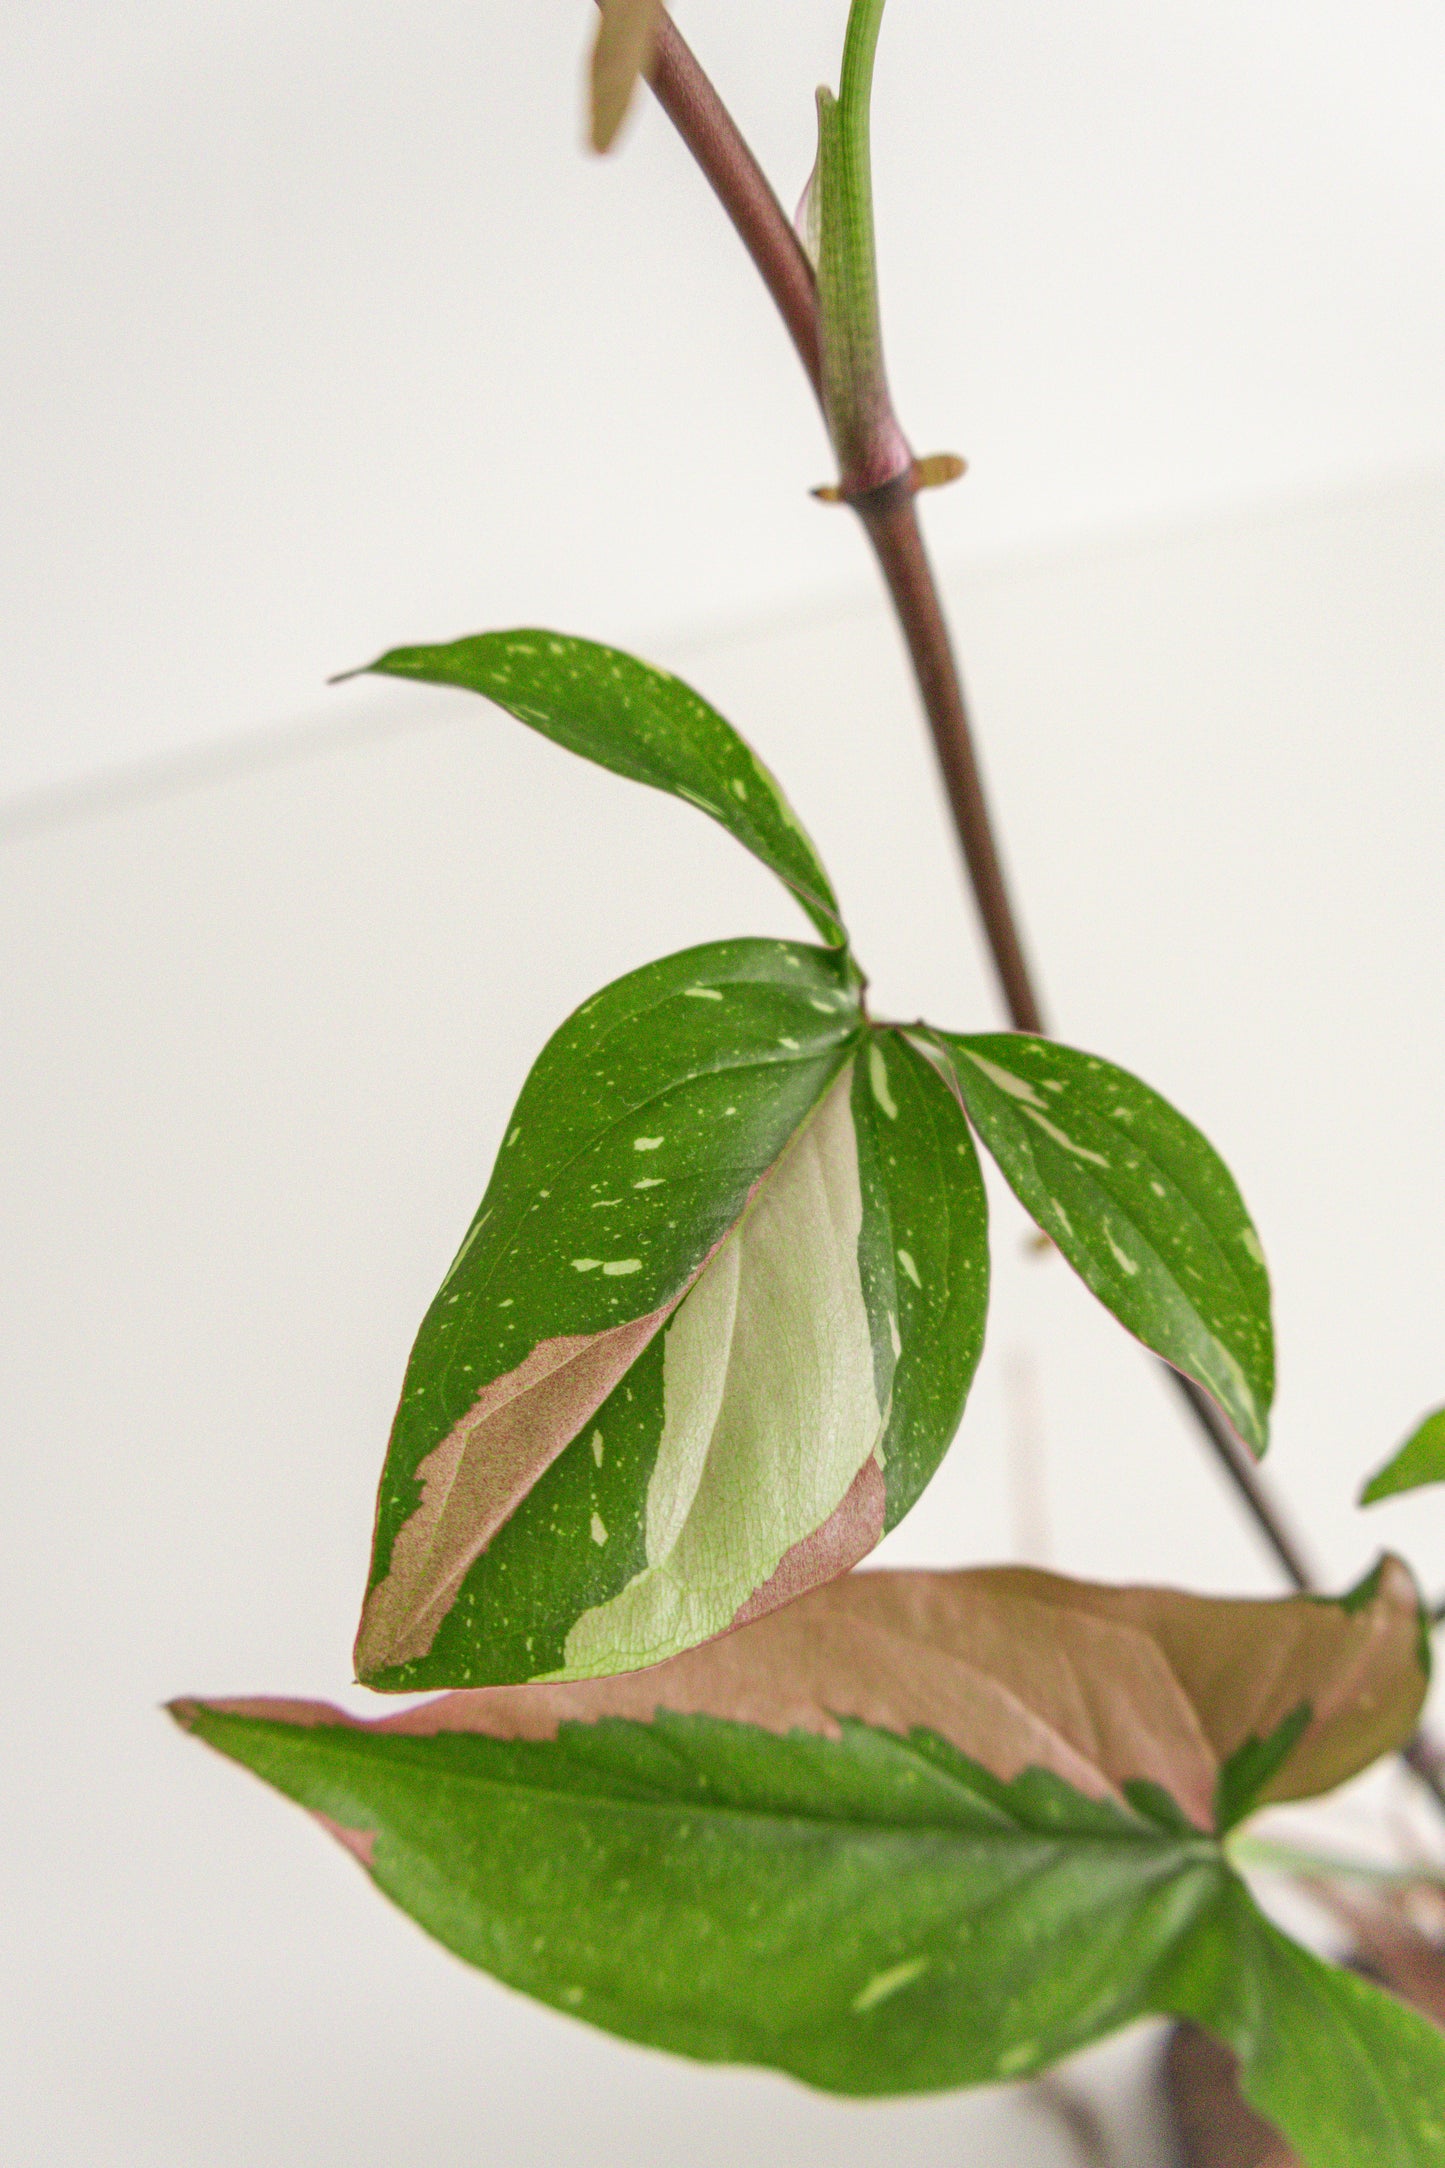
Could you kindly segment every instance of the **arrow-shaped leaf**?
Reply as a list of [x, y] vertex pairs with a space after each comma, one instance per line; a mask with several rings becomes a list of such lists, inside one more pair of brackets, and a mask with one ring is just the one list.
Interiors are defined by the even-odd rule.
[[367, 667], [370, 672], [460, 688], [482, 694], [533, 729], [606, 769], [685, 799], [718, 822], [789, 887], [824, 939], [836, 947], [846, 941], [832, 887], [815, 850], [774, 777], [738, 733], [699, 695], [675, 676], [612, 648], [542, 630], [521, 629], [462, 638], [448, 644], [394, 649]]
[[926, 1061], [893, 1033], [868, 1036], [840, 954], [757, 940], [694, 950], [635, 972], [586, 1003], [545, 1048], [519, 1100], [481, 1210], [420, 1332], [408, 1370], [380, 1488], [372, 1572], [355, 1655], [360, 1677], [387, 1690], [606, 1674], [658, 1662], [843, 1571], [868, 1552], [921, 1489], [952, 1437], [981, 1344], [988, 1275], [982, 1185], [962, 1114]]
[[1201, 1134], [1155, 1092], [1125, 1071], [1092, 1056], [1025, 1034], [959, 1035], [933, 1031], [930, 1039], [947, 1053], [967, 1111], [1016, 1195], [1093, 1292], [1137, 1338], [1205, 1388], [1255, 1453], [1264, 1452], [1275, 1376], [1269, 1284], [1260, 1241], [1227, 1168]]
[[453, 1695], [370, 1726], [315, 1703], [179, 1704], [181, 1721], [327, 1821], [390, 1896], [454, 1951], [528, 1993], [620, 2034], [702, 2058], [765, 2063], [842, 2093], [906, 2092], [1020, 2076], [1151, 2010], [1194, 2016], [1238, 2050], [1250, 2096], [1319, 2168], [1437, 2163], [1445, 2115], [1445, 2045], [1424, 2022], [1297, 1949], [1257, 1914], [1208, 1824], [1223, 1761], [1294, 1695], [1318, 1708], [1271, 1790], [1291, 1796], [1408, 1734], [1423, 1693], [1416, 1600], [1404, 1570], [1387, 1563], [1371, 1592], [1343, 1603], [1217, 1604], [1160, 1590], [1106, 1590], [1021, 1571], [856, 1574], [656, 1669], [624, 1678]]

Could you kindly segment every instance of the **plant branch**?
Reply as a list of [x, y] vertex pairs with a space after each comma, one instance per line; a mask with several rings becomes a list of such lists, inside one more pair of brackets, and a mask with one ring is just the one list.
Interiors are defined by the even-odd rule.
[[[994, 836], [959, 671], [913, 503], [914, 481], [905, 475], [879, 489], [850, 497], [880, 564], [913, 665], [966, 867], [1013, 1028], [1039, 1034], [1046, 1029]], [[770, 184], [716, 92], [671, 20], [664, 17], [650, 77], [653, 90], [726, 211], [778, 308], [821, 405], [823, 380], [817, 295], [812, 267]], [[1260, 1533], [1294, 1588], [1313, 1593], [1320, 1585], [1292, 1528], [1247, 1452], [1200, 1387], [1164, 1365]], [[1402, 1757], [1445, 1809], [1445, 1753], [1422, 1731], [1402, 1749]]]
[[662, 18], [650, 72], [651, 88], [728, 215], [776, 305], [821, 405], [822, 371], [815, 278], [807, 255], [760, 166], [694, 55], [668, 16]]

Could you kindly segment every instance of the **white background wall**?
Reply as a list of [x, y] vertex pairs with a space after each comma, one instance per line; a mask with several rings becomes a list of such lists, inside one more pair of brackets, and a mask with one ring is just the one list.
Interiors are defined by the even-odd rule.
[[[829, 473], [823, 437], [791, 354], [726, 226], [656, 110], [643, 110], [619, 158], [596, 163], [579, 150], [586, 0], [5, 0], [0, 9], [0, 249], [7, 300], [0, 377], [4, 576], [0, 584], [0, 800], [129, 759], [297, 719], [330, 673], [395, 642], [536, 617], [625, 641], [732, 624], [861, 582], [855, 537], [804, 493]], [[892, 375], [918, 447], [963, 450], [973, 471], [930, 515], [945, 556], [991, 553], [1132, 521], [1445, 463], [1445, 16], [1424, 0], [893, 0], [881, 47], [875, 126]], [[812, 85], [835, 77], [845, 0], [683, 0], [679, 14], [792, 204], [812, 163]]]
[[[343, 1699], [380, 1451], [411, 1332], [478, 1196], [509, 1105], [541, 1038], [596, 983], [689, 939], [797, 928], [786, 898], [692, 811], [591, 772], [460, 695], [318, 680], [384, 644], [532, 616], [643, 645], [709, 691], [784, 777], [832, 868], [884, 1010], [980, 1025], [997, 1017], [899, 654], [847, 520], [806, 500], [826, 455], [789, 352], [655, 114], [605, 167], [576, 151], [585, 7], [16, 5], [6, 7], [7, 393], [0, 922], [5, 1526], [0, 1971], [6, 2143], [18, 2162], [156, 2168], [591, 2161], [599, 2168], [872, 2161], [1026, 2163], [1073, 2157], [1019, 2094], [855, 2111], [752, 2074], [703, 2073], [625, 2048], [512, 1998], [428, 1945], [310, 1825], [156, 1715], [173, 1692], [302, 1691]], [[1389, 1539], [1445, 1586], [1445, 1506], [1350, 1507], [1360, 1476], [1445, 1389], [1441, 1306], [1445, 469], [1440, 18], [1422, 7], [957, 7], [895, 0], [882, 51], [878, 133], [894, 375], [916, 440], [969, 452], [969, 481], [929, 503], [1030, 938], [1060, 1032], [1134, 1066], [1198, 1118], [1235, 1167], [1264, 1235], [1277, 1287], [1282, 1382], [1271, 1469], [1337, 1581]], [[1270, 1569], [1147, 1367], [998, 1197], [991, 1338], [964, 1430], [938, 1481], [887, 1550], [899, 1562], [1032, 1554], [1077, 1571], [1264, 1590]], [[790, 192], [809, 162], [807, 88], [831, 67], [843, 7], [692, 4], [683, 16]], [[1161, 2142], [1134, 2102], [1147, 2041], [1086, 2073], [1140, 2168]]]

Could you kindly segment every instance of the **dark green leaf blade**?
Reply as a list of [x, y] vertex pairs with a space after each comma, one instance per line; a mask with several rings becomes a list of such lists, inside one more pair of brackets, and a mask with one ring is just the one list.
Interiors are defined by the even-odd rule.
[[629, 2038], [702, 2059], [764, 2063], [839, 2093], [883, 2094], [979, 2083], [1032, 2071], [1142, 2013], [1149, 1978], [1190, 1916], [1207, 1905], [1220, 1870], [1206, 1841], [1167, 1835], [1046, 1776], [1001, 1785], [941, 1742], [845, 1724], [836, 1740], [773, 1734], [699, 1715], [567, 1726], [552, 1741], [393, 1737], [324, 1721], [298, 1724], [192, 1705], [177, 1712], [204, 1739], [349, 1835], [380, 1888], [458, 1955], [539, 1999]]
[[1261, 1916], [1211, 1840], [1148, 1823], [1037, 1771], [1005, 1783], [927, 1732], [906, 1738], [847, 1720], [833, 1739], [659, 1711], [651, 1723], [565, 1724], [553, 1739], [380, 1732], [307, 1711], [181, 1706], [181, 1722], [324, 1820], [359, 1857], [380, 1888], [453, 1952], [533, 1997], [625, 2037], [704, 2060], [762, 2063], [844, 2095], [902, 2094], [1023, 2077], [1149, 2012], [1194, 2018], [1235, 2048], [1247, 2097], [1294, 2142], [1309, 2168], [1428, 2168], [1445, 2142], [1445, 2043], [1424, 2020], [1299, 1949]]
[[1256, 1455], [1264, 1451], [1275, 1381], [1269, 1283], [1259, 1239], [1228, 1170], [1202, 1135], [1157, 1094], [1127, 1072], [1089, 1055], [1025, 1034], [962, 1035], [934, 1032], [931, 1038], [949, 1054], [968, 1113], [1017, 1196], [1093, 1292], [1138, 1339], [1204, 1387]]
[[[1424, 1690], [1407, 1576], [1389, 1561], [1356, 1598], [1331, 1606], [1296, 1597], [1262, 1604], [1089, 1584], [1024, 1569], [853, 1574], [652, 1669], [624, 1676], [454, 1694], [369, 1725], [315, 1703], [177, 1704], [177, 1718], [326, 1821], [394, 1900], [451, 1949], [528, 1993], [623, 2035], [707, 2059], [760, 2061], [842, 2093], [907, 2092], [1021, 2076], [1149, 2010], [1195, 2015], [1240, 2049], [1262, 2105], [1333, 2165], [1382, 2129], [1371, 2092], [1350, 2078], [1341, 2133], [1309, 2122], [1297, 2069], [1300, 1993], [1329, 1978], [1258, 1922], [1209, 1823], [1221, 1775], [1278, 1713], [1309, 1698], [1320, 1713], [1252, 1782], [1292, 1797], [1409, 1734]], [[1409, 2035], [1396, 2058], [1438, 2096], [1445, 2047]], [[1438, 2156], [1396, 2149], [1379, 2157], [1405, 2168]]]
[[632, 1577], [666, 1410], [663, 1342], [700, 1313], [683, 1300], [723, 1253], [763, 1179], [785, 1162], [847, 1063], [862, 1023], [839, 955], [781, 942], [741, 941], [695, 949], [638, 970], [591, 999], [552, 1037], [522, 1091], [482, 1206], [420, 1330], [406, 1376], [379, 1493], [375, 1547], [357, 1658], [360, 1676], [390, 1691], [523, 1678], [564, 1668], [568, 1630]]
[[1359, 1503], [1364, 1506], [1393, 1495], [1445, 1480], [1445, 1408], [1440, 1408], [1424, 1418], [1394, 1455], [1363, 1488]]
[[718, 822], [788, 886], [825, 940], [837, 947], [847, 942], [833, 890], [819, 858], [779, 785], [738, 732], [693, 690], [671, 674], [611, 647], [543, 630], [524, 628], [391, 651], [367, 667], [370, 672], [466, 689], [483, 695], [538, 732], [601, 767], [686, 800]]
[[971, 1133], [955, 1095], [930, 1062], [896, 1029], [875, 1029], [854, 1072], [853, 1103], [866, 1203], [863, 1252], [865, 1290], [881, 1342], [894, 1343], [889, 1421], [881, 1451], [887, 1498], [885, 1526], [892, 1529], [916, 1502], [956, 1433], [983, 1345], [989, 1285], [986, 1196]]
[[1227, 2043], [1239, 2057], [1241, 2088], [1255, 2109], [1282, 2132], [1311, 2168], [1420, 2168], [1445, 2161], [1445, 2040], [1427, 2020], [1357, 1975], [1326, 1964], [1285, 1936], [1255, 1906], [1243, 1884], [1232, 1875], [1221, 1877], [1210, 1903], [1161, 1969], [1150, 1998], [1160, 2013], [1193, 2019]]

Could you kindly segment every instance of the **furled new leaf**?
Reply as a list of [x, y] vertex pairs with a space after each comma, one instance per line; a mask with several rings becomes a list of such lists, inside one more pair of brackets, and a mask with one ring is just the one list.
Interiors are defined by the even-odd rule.
[[482, 694], [536, 731], [604, 768], [684, 799], [712, 817], [787, 884], [824, 939], [836, 947], [846, 941], [829, 877], [778, 783], [741, 736], [698, 694], [671, 674], [607, 646], [542, 630], [524, 629], [461, 638], [448, 644], [394, 649], [367, 667], [371, 672], [464, 689]]
[[1192, 2015], [1237, 2049], [1250, 2095], [1318, 2168], [1425, 2168], [1445, 2137], [1445, 2044], [1422, 2022], [1292, 1946], [1255, 1911], [1209, 1824], [1224, 1763], [1295, 1696], [1314, 1708], [1271, 1790], [1292, 1796], [1408, 1733], [1423, 1690], [1416, 1607], [1407, 1574], [1388, 1561], [1371, 1591], [1341, 1603], [1214, 1604], [1158, 1590], [1107, 1590], [1015, 1570], [855, 1575], [653, 1670], [623, 1678], [457, 1694], [371, 1725], [316, 1704], [178, 1704], [180, 1720], [318, 1815], [362, 1860], [379, 1886], [450, 1948], [514, 1986], [620, 2034], [705, 2059], [763, 2062], [842, 2093], [907, 2092], [1021, 2076], [1150, 2010]]
[[1208, 1392], [1254, 1452], [1264, 1452], [1275, 1376], [1269, 1283], [1259, 1239], [1228, 1170], [1202, 1135], [1151, 1089], [1112, 1063], [1024, 1034], [961, 1035], [933, 1032], [930, 1039], [947, 1052], [968, 1113], [1017, 1196], [1093, 1292], [1132, 1333]]
[[1371, 1504], [1386, 1497], [1445, 1480], [1445, 1407], [1426, 1416], [1394, 1455], [1365, 1486], [1360, 1497], [1361, 1506]]
[[980, 1348], [987, 1279], [983, 1188], [964, 1120], [930, 1065], [895, 1033], [867, 1033], [842, 955], [778, 942], [743, 941], [689, 951], [635, 972], [587, 1002], [546, 1047], [520, 1097], [482, 1207], [422, 1327], [408, 1369], [380, 1489], [371, 1577], [355, 1653], [359, 1677], [386, 1690], [598, 1675], [658, 1662], [849, 1568], [914, 1499], [951, 1439]]

